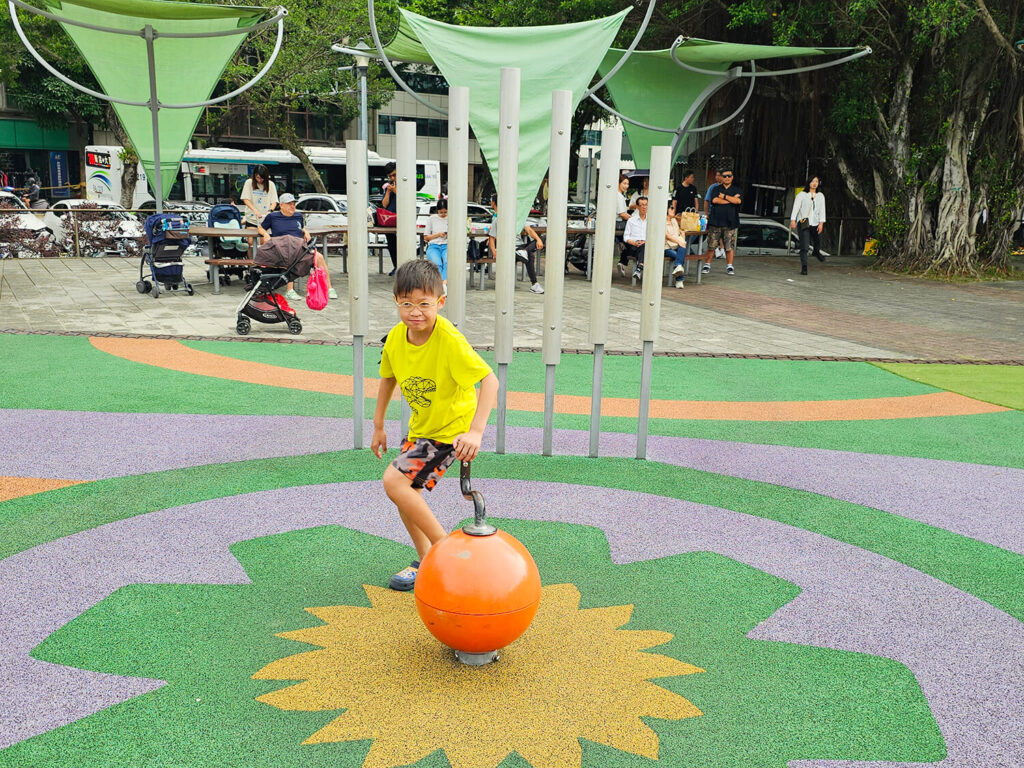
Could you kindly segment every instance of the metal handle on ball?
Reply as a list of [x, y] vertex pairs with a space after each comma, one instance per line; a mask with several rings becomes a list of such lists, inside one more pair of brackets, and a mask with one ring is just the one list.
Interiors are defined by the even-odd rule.
[[461, 492], [465, 499], [473, 501], [474, 507], [474, 521], [462, 528], [463, 532], [469, 535], [478, 536], [488, 536], [496, 533], [497, 529], [486, 521], [486, 511], [484, 499], [480, 492], [471, 489], [471, 462], [461, 461], [460, 478]]

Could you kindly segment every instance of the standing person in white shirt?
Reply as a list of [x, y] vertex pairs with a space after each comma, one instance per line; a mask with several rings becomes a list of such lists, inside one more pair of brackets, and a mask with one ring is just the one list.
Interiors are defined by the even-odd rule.
[[796, 195], [790, 223], [790, 227], [798, 232], [800, 240], [801, 275], [808, 274], [807, 266], [809, 246], [813, 244], [814, 256], [823, 263], [825, 259], [820, 250], [820, 237], [826, 217], [826, 207], [824, 194], [819, 191], [820, 179], [814, 175], [807, 183], [804, 190]]
[[270, 178], [267, 166], [258, 164], [255, 168], [251, 177], [245, 181], [240, 199], [245, 207], [244, 215], [246, 222], [249, 226], [258, 226], [278, 205], [278, 192], [275, 184]]
[[444, 292], [447, 293], [447, 257], [448, 209], [446, 200], [440, 199], [436, 206], [435, 213], [429, 217], [424, 234], [424, 241], [427, 243], [425, 257], [437, 266], [441, 274]]

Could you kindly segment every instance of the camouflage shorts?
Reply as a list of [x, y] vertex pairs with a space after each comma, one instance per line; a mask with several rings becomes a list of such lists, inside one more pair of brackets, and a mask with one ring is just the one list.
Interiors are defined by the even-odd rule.
[[734, 251], [737, 235], [737, 229], [731, 229], [724, 227], [711, 226], [707, 228], [708, 242], [708, 248], [712, 250], [721, 247], [726, 251]]
[[399, 456], [391, 463], [396, 469], [411, 480], [413, 488], [424, 488], [430, 492], [455, 459], [454, 449], [452, 445], [424, 438], [419, 438], [413, 441], [405, 437]]

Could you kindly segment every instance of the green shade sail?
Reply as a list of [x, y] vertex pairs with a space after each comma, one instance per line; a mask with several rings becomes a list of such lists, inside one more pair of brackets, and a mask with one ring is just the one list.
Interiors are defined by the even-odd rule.
[[[210, 5], [159, 0], [46, 0], [44, 8], [66, 19], [109, 28], [138, 31], [150, 24], [158, 34], [207, 33], [248, 27], [258, 22], [267, 10], [255, 7]], [[194, 103], [209, 99], [229, 61], [243, 41], [245, 33], [202, 38], [157, 38], [154, 44], [155, 66], [158, 100], [166, 104]], [[67, 24], [60, 24], [81, 52], [104, 92], [110, 97], [134, 101], [147, 101], [151, 95], [146, 41], [141, 37], [98, 31]], [[160, 169], [165, 197], [174, 181], [184, 152], [202, 112], [202, 107], [183, 109], [160, 109], [158, 118]], [[151, 112], [147, 107], [112, 104], [137, 151], [150, 180], [155, 178], [155, 146]]]
[[470, 88], [470, 121], [482, 152], [493, 174], [498, 174], [498, 130], [500, 69], [505, 66], [521, 70], [520, 132], [519, 143], [517, 230], [524, 222], [549, 165], [551, 97], [553, 90], [570, 90], [573, 95], [573, 106], [578, 105], [629, 9], [615, 15], [587, 22], [552, 26], [501, 28], [466, 27], [443, 24], [402, 9], [398, 35], [385, 49], [389, 58], [435, 64], [451, 85]]
[[[703, 91], [719, 78], [682, 69], [673, 61], [669, 49], [654, 51], [635, 51], [606, 85], [616, 109], [625, 116], [647, 124], [674, 130]], [[851, 52], [852, 48], [789, 47], [737, 44], [691, 38], [684, 41], [676, 50], [677, 57], [683, 62], [699, 68], [724, 73], [734, 64], [751, 60], [814, 56]], [[650, 147], [672, 144], [673, 134], [654, 131], [623, 122], [636, 168], [650, 168]], [[604, 57], [599, 69], [602, 78], [617, 63], [626, 51], [611, 48]]]

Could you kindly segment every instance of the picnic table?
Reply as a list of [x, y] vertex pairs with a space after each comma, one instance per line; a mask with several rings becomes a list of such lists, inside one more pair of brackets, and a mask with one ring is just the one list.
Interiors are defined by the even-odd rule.
[[[189, 234], [207, 238], [205, 263], [210, 267], [210, 279], [214, 287], [214, 294], [220, 294], [220, 267], [225, 266], [235, 266], [252, 267], [255, 263], [252, 258], [255, 239], [259, 237], [258, 228], [249, 226], [236, 229], [194, 225], [189, 228]], [[214, 239], [223, 237], [238, 238], [246, 238], [250, 242], [246, 258], [227, 259], [223, 258], [214, 258]], [[306, 229], [311, 236], [334, 234], [346, 231], [346, 227], [335, 227], [310, 227]], [[326, 237], [324, 243], [324, 251], [326, 256]]]

